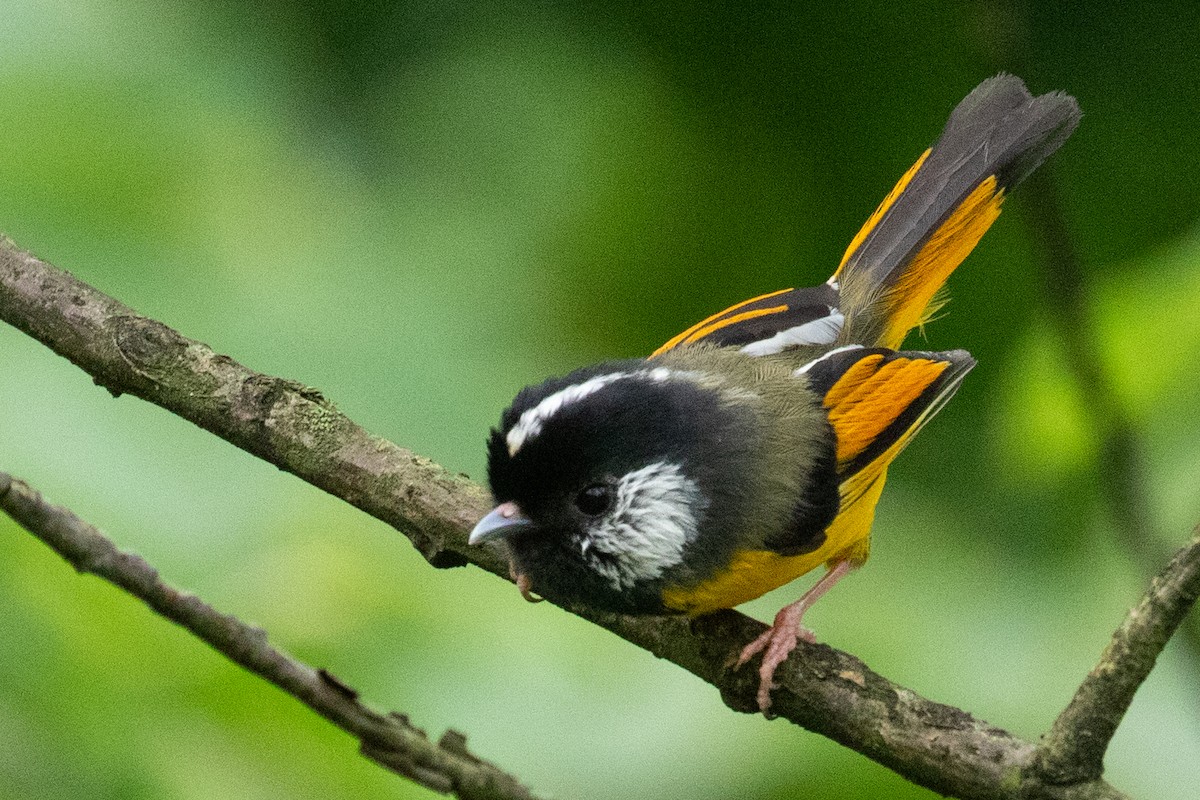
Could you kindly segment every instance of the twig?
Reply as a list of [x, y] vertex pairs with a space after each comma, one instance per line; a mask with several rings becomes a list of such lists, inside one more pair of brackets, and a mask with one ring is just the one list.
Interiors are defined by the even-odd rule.
[[[1153, 574], [1170, 555], [1171, 547], [1161, 532], [1154, 530], [1142, 444], [1134, 423], [1122, 405], [1099, 356], [1098, 341], [1088, 313], [1085, 271], [1058, 194], [1055, 163], [1044, 165], [1026, 181], [1016, 205], [1040, 252], [1041, 294], [1048, 307], [1048, 320], [1064, 348], [1066, 365], [1091, 416], [1101, 451], [1095, 458], [1098, 494], [1114, 524], [1115, 539], [1145, 575]], [[979, 42], [993, 71], [1009, 70], [1023, 75], [1028, 67], [1031, 24], [1025, 5], [1004, 0], [985, 0], [974, 7]], [[1200, 616], [1186, 619], [1180, 637], [1188, 649], [1193, 674], [1200, 678]]]
[[1104, 753], [1140, 685], [1145, 681], [1163, 648], [1200, 596], [1200, 529], [1199, 525], [1189, 545], [1185, 546], [1155, 578], [1145, 596], [1129, 613], [1110, 641], [1097, 665], [1082, 683], [1069, 705], [1059, 716], [1039, 749], [1038, 768], [1047, 782], [1066, 784], [1094, 779], [1102, 773]]
[[[1019, 207], [1041, 253], [1042, 294], [1049, 308], [1048, 318], [1066, 352], [1066, 365], [1090, 414], [1101, 451], [1096, 458], [1098, 497], [1113, 520], [1116, 540], [1146, 576], [1151, 574], [1171, 555], [1162, 535], [1154, 530], [1142, 445], [1133, 422], [1121, 404], [1098, 355], [1100, 351], [1087, 310], [1084, 271], [1057, 194], [1054, 165], [1047, 165], [1029, 178]], [[1182, 637], [1187, 646], [1193, 671], [1200, 676], [1200, 617], [1186, 621]]]
[[236, 663], [276, 685], [360, 740], [363, 755], [439, 793], [452, 793], [465, 800], [533, 800], [533, 795], [514, 777], [468, 752], [464, 735], [449, 730], [438, 743], [431, 742], [421, 730], [410, 724], [404, 714], [380, 714], [360, 702], [355, 691], [326, 671], [307, 666], [269, 645], [265, 632], [219, 612], [195, 596], [164, 584], [155, 569], [137, 555], [123, 552], [97, 530], [65, 508], [50, 505], [28, 485], [0, 471], [0, 508], [70, 563], [77, 571], [101, 577], [139, 598], [159, 614], [185, 628]]
[[[0, 317], [72, 360], [115, 395], [130, 393], [155, 403], [399, 528], [436, 567], [472, 563], [507, 578], [507, 564], [496, 553], [467, 545], [467, 532], [490, 505], [480, 487], [383, 439], [369, 435], [310, 387], [257, 373], [133, 310], [0, 238]], [[1119, 798], [1124, 796], [1100, 779], [1066, 787], [1027, 780], [1037, 748], [956, 708], [935, 703], [870, 671], [859, 659], [824, 645], [801, 644], [795, 656], [779, 670], [773, 708], [776, 714], [852, 748], [920, 785], [960, 798]], [[684, 668], [718, 688], [726, 704], [739, 711], [757, 711], [753, 671], [732, 672], [724, 665], [766, 626], [732, 610], [697, 622], [693, 628], [678, 618], [633, 618], [572, 606], [571, 611]]]

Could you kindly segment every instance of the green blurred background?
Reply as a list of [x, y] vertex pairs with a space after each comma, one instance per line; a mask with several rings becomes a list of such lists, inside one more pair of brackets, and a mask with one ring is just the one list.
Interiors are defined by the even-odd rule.
[[[1036, 93], [1061, 88], [1080, 98], [1085, 122], [1053, 163], [1067, 223], [1087, 270], [1081, 291], [1098, 359], [1137, 435], [1150, 505], [1143, 534], [1159, 549], [1182, 544], [1199, 515], [1200, 226], [1200, 12], [1194, 4], [885, 3], [710, 5], [686, 4], [153, 2], [133, 0], [4, 1], [0, 17], [0, 232], [113, 296], [256, 369], [316, 385], [366, 428], [479, 478], [485, 433], [519, 386], [600, 358], [643, 354], [696, 319], [755, 293], [824, 280], [860, 224], [975, 84], [1001, 68], [1019, 73]], [[511, 586], [473, 568], [432, 571], [397, 532], [144, 402], [111, 397], [70, 364], [8, 326], [0, 326], [0, 468], [22, 477], [223, 610], [266, 626], [277, 645], [342, 677], [380, 708], [404, 710], [436, 734], [449, 725], [467, 731], [473, 748], [552, 797], [821, 798], [933, 797], [847, 750], [787, 724], [733, 713], [692, 676], [547, 605], [527, 606]], [[1020, 194], [952, 283], [955, 301], [927, 334], [928, 348], [968, 347], [981, 362], [956, 399], [898, 461], [878, 513], [872, 562], [817, 607], [810, 620], [823, 640], [857, 654], [890, 678], [1029, 738], [1046, 730], [1146, 582], [1148, 567], [1121, 545], [1102, 494], [1105, 468], [1090, 399], [1071, 379]], [[115, 590], [71, 569], [4, 517], [0, 534], [0, 798], [401, 798], [434, 796], [358, 757], [351, 739]], [[1140, 797], [1193, 798], [1200, 778], [1200, 668], [1177, 640], [1141, 691], [1109, 754], [1109, 778]], [[745, 607], [763, 620], [801, 590], [798, 584]]]

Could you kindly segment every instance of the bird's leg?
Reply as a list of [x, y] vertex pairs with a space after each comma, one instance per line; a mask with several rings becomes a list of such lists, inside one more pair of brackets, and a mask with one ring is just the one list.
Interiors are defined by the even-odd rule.
[[849, 559], [839, 562], [831, 569], [797, 601], [782, 608], [777, 614], [771, 627], [742, 650], [735, 667], [739, 668], [760, 652], [765, 651], [759, 670], [760, 684], [756, 699], [761, 711], [765, 713], [771, 705], [770, 690], [774, 688], [773, 677], [776, 668], [783, 663], [801, 638], [810, 643], [815, 641], [813, 633], [801, 625], [802, 617], [807, 610], [855, 566]]

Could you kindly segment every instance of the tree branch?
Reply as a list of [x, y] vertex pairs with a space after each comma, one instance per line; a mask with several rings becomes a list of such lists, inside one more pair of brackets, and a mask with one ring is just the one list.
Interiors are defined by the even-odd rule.
[[[0, 316], [74, 362], [115, 395], [130, 393], [155, 403], [400, 529], [434, 566], [456, 566], [469, 562], [507, 578], [507, 564], [496, 552], [467, 546], [467, 530], [490, 507], [482, 488], [358, 427], [313, 389], [294, 382], [259, 374], [133, 310], [0, 238]], [[937, 704], [872, 672], [857, 658], [824, 645], [801, 643], [795, 656], [778, 670], [773, 712], [849, 747], [925, 787], [962, 798], [1119, 798], [1123, 795], [1099, 779], [1064, 786], [1041, 782], [1035, 763], [1036, 747], [953, 707]], [[765, 626], [732, 610], [693, 623], [677, 618], [634, 618], [570, 606], [569, 610], [682, 667], [718, 688], [726, 704], [738, 711], [757, 711], [753, 671], [732, 672], [726, 664]]]
[[1099, 662], [1083, 682], [1070, 703], [1057, 719], [1040, 748], [1037, 767], [1047, 781], [1062, 784], [1098, 779], [1102, 772], [1104, 754], [1137, 690], [1149, 674], [1163, 648], [1200, 596], [1200, 529], [1199, 525], [1190, 541], [1154, 579], [1148, 592], [1130, 612], [1106, 648]]
[[327, 672], [307, 666], [269, 645], [265, 632], [219, 612], [195, 596], [173, 588], [162, 581], [157, 571], [137, 555], [123, 552], [97, 530], [65, 508], [50, 505], [30, 486], [0, 471], [0, 508], [70, 563], [77, 571], [101, 577], [144, 601], [153, 610], [191, 632], [236, 663], [277, 686], [360, 740], [364, 756], [436, 792], [452, 793], [465, 800], [533, 800], [534, 796], [514, 777], [468, 752], [464, 735], [450, 730], [435, 744], [399, 713], [381, 714], [361, 704], [355, 691]]

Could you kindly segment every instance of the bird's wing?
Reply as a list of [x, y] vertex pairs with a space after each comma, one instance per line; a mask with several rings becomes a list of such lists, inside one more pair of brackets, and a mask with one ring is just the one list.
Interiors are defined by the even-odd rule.
[[869, 509], [851, 509], [865, 498], [877, 498], [889, 464], [917, 433], [945, 404], [958, 388], [964, 376], [977, 362], [964, 350], [941, 352], [894, 351], [882, 348], [849, 347], [832, 351], [802, 368], [811, 386], [821, 398], [837, 440], [836, 456], [841, 502], [839, 517], [853, 512], [873, 516], [874, 501]]
[[711, 578], [693, 586], [667, 587], [662, 600], [667, 607], [695, 615], [740, 604], [788, 582], [825, 563], [828, 567], [845, 560], [860, 563], [867, 558], [873, 514], [891, 461], [933, 415], [947, 402], [975, 361], [965, 350], [934, 353], [859, 347], [837, 348], [802, 368], [809, 385], [822, 402], [836, 437], [836, 477], [840, 502], [835, 515], [818, 538], [805, 529], [797, 538], [775, 537], [762, 547], [736, 552], [728, 565]]
[[836, 341], [841, 331], [844, 318], [838, 308], [838, 292], [833, 286], [823, 284], [817, 287], [783, 290], [759, 296], [735, 305], [692, 326], [657, 349], [651, 356], [657, 356], [681, 345], [701, 342], [721, 346], [740, 347], [747, 355], [758, 356], [772, 354], [800, 346], [827, 346]]

